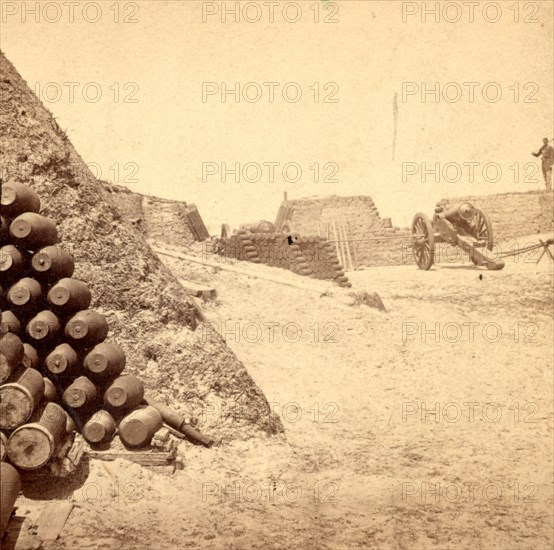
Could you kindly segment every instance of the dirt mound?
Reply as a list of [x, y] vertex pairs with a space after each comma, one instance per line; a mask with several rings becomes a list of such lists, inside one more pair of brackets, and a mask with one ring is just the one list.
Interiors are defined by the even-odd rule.
[[[76, 276], [88, 284], [93, 296], [91, 307], [107, 315], [112, 337], [122, 346], [127, 356], [129, 371], [140, 375], [149, 393], [166, 401], [191, 417], [198, 418], [200, 428], [213, 436], [227, 439], [246, 438], [265, 433], [279, 433], [283, 431], [279, 419], [270, 414], [267, 400], [234, 354], [214, 331], [204, 330], [202, 313], [173, 276], [152, 251], [138, 230], [125, 220], [118, 208], [117, 197], [109, 185], [96, 179], [87, 167], [51, 114], [40, 102], [4, 55], [0, 52], [0, 162], [3, 181], [20, 181], [32, 187], [41, 196], [42, 213], [56, 221], [61, 245], [75, 255]], [[240, 397], [241, 407], [234, 406]]]

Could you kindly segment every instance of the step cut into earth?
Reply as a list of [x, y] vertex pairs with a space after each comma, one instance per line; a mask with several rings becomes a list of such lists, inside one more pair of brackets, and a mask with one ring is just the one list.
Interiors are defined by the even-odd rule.
[[0, 164], [3, 180], [24, 182], [37, 192], [42, 202], [42, 214], [57, 221], [60, 244], [75, 256], [75, 277], [86, 282], [92, 293], [91, 308], [107, 316], [111, 339], [119, 343], [126, 353], [129, 372], [140, 375], [149, 394], [179, 410], [186, 416], [198, 418], [201, 431], [226, 441], [284, 432], [280, 420], [271, 414], [267, 400], [238, 359], [214, 330], [204, 330], [203, 316], [168, 269], [163, 265], [147, 244], [141, 231], [119, 211], [117, 193], [107, 184], [95, 178], [47, 109], [41, 103], [5, 56], [0, 51]]

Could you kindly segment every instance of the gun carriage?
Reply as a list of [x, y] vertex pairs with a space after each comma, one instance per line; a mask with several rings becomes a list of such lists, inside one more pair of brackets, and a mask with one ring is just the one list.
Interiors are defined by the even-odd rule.
[[418, 213], [414, 216], [412, 224], [413, 246], [413, 252], [416, 263], [421, 270], [429, 270], [435, 260], [435, 244], [444, 243], [459, 247], [468, 254], [470, 260], [477, 266], [484, 266], [491, 270], [501, 270], [504, 266], [504, 262], [495, 260], [487, 256], [486, 250], [492, 251], [494, 245], [492, 225], [487, 215], [468, 202], [464, 202], [455, 207], [446, 209], [446, 201], [438, 202], [431, 222], [425, 213]]

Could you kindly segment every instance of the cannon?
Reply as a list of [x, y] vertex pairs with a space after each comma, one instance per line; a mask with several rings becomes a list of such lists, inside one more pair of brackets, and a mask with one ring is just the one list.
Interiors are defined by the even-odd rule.
[[487, 256], [485, 249], [491, 251], [494, 245], [492, 225], [486, 213], [467, 202], [463, 202], [457, 206], [446, 209], [446, 201], [438, 202], [431, 222], [425, 213], [418, 213], [414, 216], [412, 224], [413, 252], [416, 263], [421, 270], [428, 270], [433, 265], [435, 257], [435, 243], [447, 243], [453, 246], [457, 246], [468, 253], [470, 259], [476, 266], [484, 266], [490, 270], [501, 270], [504, 266], [504, 262], [492, 259]]

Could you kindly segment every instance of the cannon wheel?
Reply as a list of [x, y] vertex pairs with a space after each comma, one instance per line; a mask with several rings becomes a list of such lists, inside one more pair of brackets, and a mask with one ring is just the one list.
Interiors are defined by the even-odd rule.
[[293, 233], [293, 228], [290, 222], [289, 221], [285, 221], [282, 225], [281, 229], [281, 233], [286, 234], [288, 234]]
[[223, 224], [221, 228], [221, 238], [224, 239], [228, 239], [231, 235], [231, 230], [229, 224]]
[[414, 235], [413, 250], [415, 261], [419, 268], [423, 270], [428, 270], [433, 265], [434, 259], [434, 232], [433, 227], [427, 215], [423, 213], [418, 213], [413, 217], [412, 228], [412, 234]]
[[493, 248], [493, 234], [492, 225], [487, 215], [481, 210], [475, 209], [473, 217], [469, 221], [471, 236], [478, 240], [486, 242], [486, 248], [491, 252]]

